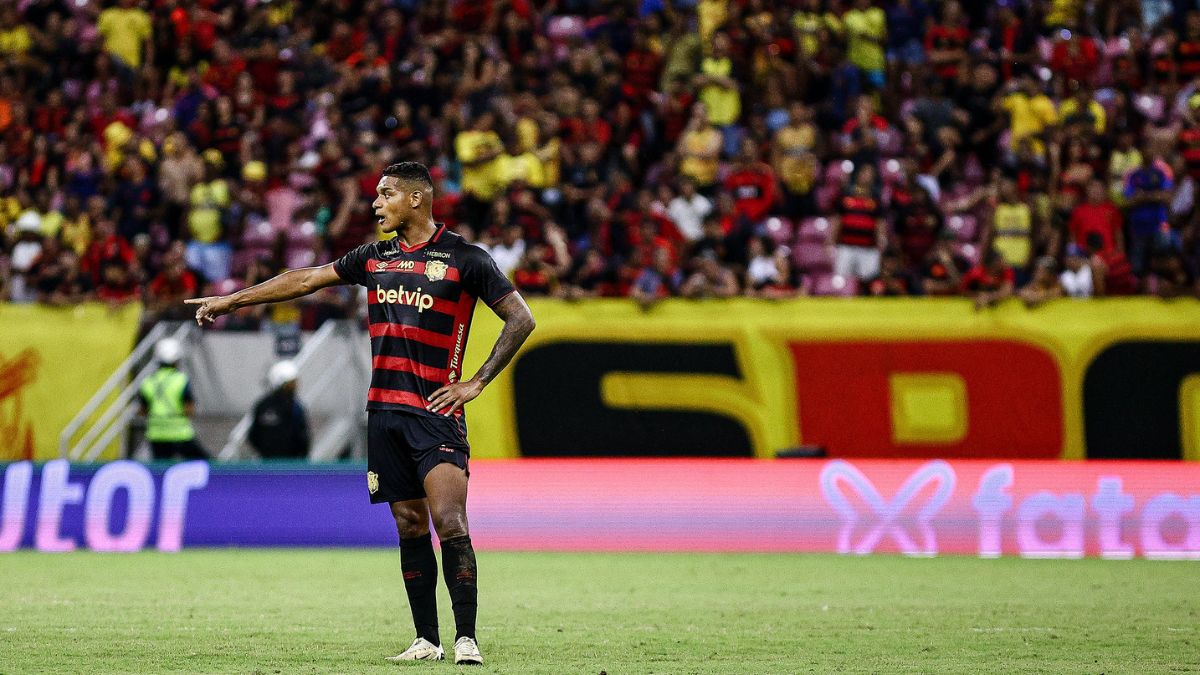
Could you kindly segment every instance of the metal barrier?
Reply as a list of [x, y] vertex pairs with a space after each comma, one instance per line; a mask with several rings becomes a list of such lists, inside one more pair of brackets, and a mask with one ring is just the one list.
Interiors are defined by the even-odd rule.
[[[164, 338], [171, 337], [185, 343], [194, 339], [199, 329], [191, 322], [161, 322], [152, 328], [129, 355], [64, 428], [59, 437], [60, 456], [75, 461], [94, 461], [110, 443], [127, 432], [138, 408], [138, 397], [141, 384], [156, 369], [152, 354], [155, 344]], [[82, 435], [77, 441], [73, 440], [82, 429]], [[100, 412], [112, 396], [111, 402]]]

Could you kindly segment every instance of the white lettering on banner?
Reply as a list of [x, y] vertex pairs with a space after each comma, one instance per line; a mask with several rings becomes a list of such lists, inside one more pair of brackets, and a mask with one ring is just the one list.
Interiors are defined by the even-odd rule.
[[6, 468], [4, 476], [4, 492], [2, 504], [3, 512], [0, 522], [0, 552], [13, 551], [19, 546], [24, 527], [33, 470], [32, 462], [25, 461], [11, 464]]
[[160, 551], [175, 552], [181, 549], [189, 492], [207, 487], [210, 466], [205, 462], [195, 461], [176, 464], [165, 472], [163, 479], [157, 547]]
[[[1194, 496], [1186, 499], [1174, 493], [1163, 493], [1149, 500], [1142, 514], [1141, 535], [1144, 554], [1147, 558], [1161, 560], [1200, 559], [1200, 497]], [[1180, 544], [1169, 544], [1162, 535], [1163, 523], [1173, 516], [1181, 517], [1188, 532]]]
[[1009, 464], [1003, 464], [990, 469], [981, 477], [979, 489], [971, 501], [979, 517], [979, 556], [985, 558], [996, 558], [1002, 554], [1002, 539], [1001, 534], [1003, 513], [1010, 509], [1014, 499], [1004, 491], [1013, 484], [1013, 467]]
[[[85, 540], [90, 550], [106, 552], [123, 552], [140, 550], [145, 546], [152, 522], [154, 495], [153, 478], [147, 470], [138, 463], [129, 461], [114, 461], [103, 466], [93, 477], [88, 488], [85, 506]], [[128, 504], [123, 532], [116, 534], [109, 531], [109, 518], [115, 493], [123, 488], [128, 494]]]
[[[34, 548], [46, 552], [63, 552], [75, 550], [79, 543], [61, 533], [63, 511], [69, 505], [84, 504], [83, 541], [91, 550], [126, 552], [141, 550], [147, 545], [154, 520], [155, 486], [153, 475], [145, 466], [133, 461], [117, 461], [106, 464], [97, 471], [87, 486], [69, 481], [70, 464], [65, 460], [54, 460], [42, 466], [39, 494], [34, 526]], [[189, 493], [207, 485], [210, 466], [202, 460], [174, 465], [164, 473], [162, 484], [162, 497], [158, 519], [158, 549], [165, 551], [178, 551], [181, 547]], [[26, 461], [9, 465], [4, 473], [2, 512], [0, 516], [0, 552], [15, 550], [19, 546], [30, 510], [28, 502], [33, 475], [33, 463]], [[116, 493], [121, 490], [127, 491], [125, 519], [119, 532], [110, 531], [110, 525]]]
[[[1018, 539], [1021, 556], [1032, 558], [1082, 558], [1084, 553], [1083, 526], [1085, 511], [1085, 500], [1082, 494], [1067, 494], [1060, 496], [1048, 491], [1042, 491], [1030, 496], [1023, 501], [1018, 509]], [[1057, 520], [1060, 526], [1060, 534], [1057, 540], [1045, 541], [1038, 531], [1038, 523], [1048, 516]]]
[[[864, 555], [872, 552], [889, 536], [903, 554], [921, 556], [937, 555], [936, 527], [932, 521], [953, 495], [957, 475], [947, 462], [927, 462], [910, 475], [890, 500], [885, 499], [866, 475], [849, 462], [834, 459], [823, 468], [820, 481], [824, 498], [841, 519], [836, 546], [839, 553]], [[1017, 555], [1034, 558], [1078, 558], [1085, 555], [1088, 500], [1079, 492], [1056, 493], [1044, 490], [1026, 496], [1018, 502], [1012, 494], [1015, 470], [1011, 463], [993, 465], [981, 474], [976, 492], [969, 500], [977, 516], [978, 556], [989, 559], [1002, 555], [1006, 514], [1013, 515]], [[1147, 559], [1200, 559], [1200, 496], [1162, 492], [1146, 500], [1140, 514], [1139, 538], [1142, 553]], [[1123, 491], [1122, 477], [1099, 475], [1090, 503], [1100, 556], [1112, 559], [1134, 558], [1134, 546], [1122, 540], [1122, 522], [1136, 510], [1136, 499]], [[860, 526], [869, 527], [856, 542], [851, 539]], [[852, 502], [844, 487], [848, 485], [859, 498]], [[903, 515], [910, 504], [919, 506], [912, 515]], [[870, 512], [862, 514], [854, 504], [865, 504]], [[919, 495], [931, 495], [921, 505]], [[927, 488], [936, 485], [931, 494]]]
[[42, 470], [35, 541], [35, 546], [39, 551], [50, 552], [62, 552], [71, 551], [76, 548], [76, 541], [60, 536], [60, 526], [64, 507], [68, 504], [77, 504], [83, 501], [84, 489], [82, 485], [70, 483], [68, 479], [70, 466], [66, 460], [54, 460], [46, 464]]
[[377, 285], [376, 296], [377, 303], [382, 304], [386, 303], [416, 306], [419, 313], [433, 306], [434, 298], [430, 295], [422, 292], [420, 286], [414, 291], [406, 291], [403, 285], [396, 289], [383, 289], [381, 285]]
[[1101, 477], [1098, 481], [1097, 491], [1092, 501], [1092, 507], [1099, 515], [1099, 540], [1101, 557], [1111, 559], [1131, 559], [1135, 553], [1133, 547], [1122, 542], [1120, 529], [1123, 516], [1133, 512], [1135, 501], [1133, 497], [1122, 492], [1122, 480], [1118, 477]]

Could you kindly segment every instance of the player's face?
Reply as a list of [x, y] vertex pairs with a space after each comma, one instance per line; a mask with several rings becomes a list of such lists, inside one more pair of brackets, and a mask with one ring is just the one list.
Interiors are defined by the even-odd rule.
[[396, 231], [406, 224], [413, 210], [411, 203], [412, 196], [408, 190], [404, 190], [402, 184], [393, 176], [383, 176], [377, 186], [377, 197], [372, 204], [379, 225], [382, 231], [388, 233]]

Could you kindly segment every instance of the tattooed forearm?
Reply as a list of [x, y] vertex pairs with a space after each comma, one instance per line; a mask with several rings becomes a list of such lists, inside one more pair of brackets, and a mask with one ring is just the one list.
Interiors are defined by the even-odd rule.
[[504, 321], [504, 326], [488, 358], [473, 378], [485, 384], [489, 383], [507, 366], [533, 330], [536, 324], [533, 315], [521, 296], [514, 292], [500, 301], [493, 309]]

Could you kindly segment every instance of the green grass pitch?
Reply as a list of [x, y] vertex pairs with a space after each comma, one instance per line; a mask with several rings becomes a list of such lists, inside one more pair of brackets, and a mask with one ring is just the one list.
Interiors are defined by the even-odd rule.
[[[830, 673], [834, 672], [1005, 673], [1167, 673], [1200, 671], [1200, 564], [1184, 562], [860, 558], [799, 555], [586, 554], [481, 553], [479, 637], [488, 673]], [[443, 673], [457, 670], [448, 662], [395, 665], [382, 660], [408, 646], [412, 632], [395, 550], [197, 550], [174, 554], [99, 555], [86, 553], [48, 555], [25, 552], [0, 556], [0, 673], [34, 672]], [[444, 586], [441, 595], [443, 641], [453, 641], [452, 620]]]

